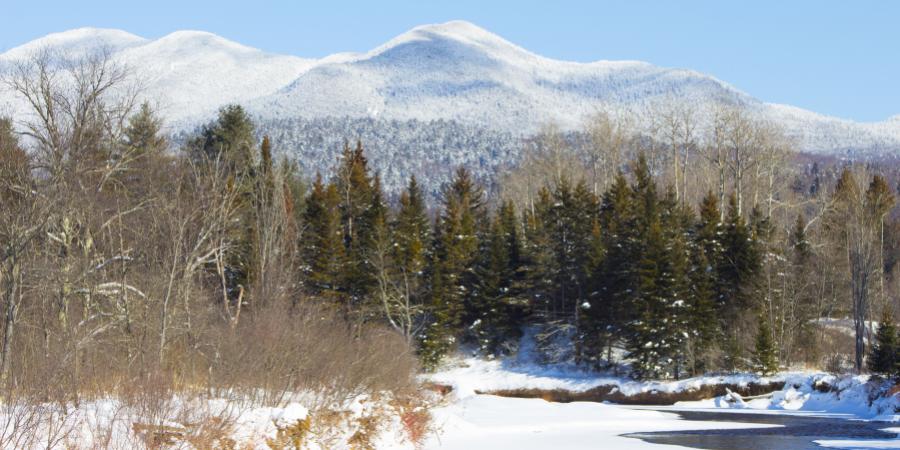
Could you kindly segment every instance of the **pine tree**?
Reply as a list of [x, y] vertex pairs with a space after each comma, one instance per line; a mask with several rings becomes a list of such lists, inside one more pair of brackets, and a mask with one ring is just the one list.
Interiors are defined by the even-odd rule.
[[421, 276], [424, 272], [428, 254], [428, 248], [430, 240], [430, 225], [427, 215], [423, 194], [415, 176], [412, 176], [406, 189], [401, 195], [399, 201], [399, 208], [394, 226], [396, 233], [396, 257], [402, 270], [412, 276]]
[[895, 377], [900, 376], [900, 344], [895, 326], [889, 313], [885, 312], [882, 317], [881, 322], [876, 333], [875, 340], [868, 363], [869, 370], [875, 373], [888, 377]]
[[128, 119], [128, 123], [124, 130], [126, 144], [128, 148], [129, 156], [137, 160], [153, 155], [158, 155], [164, 151], [167, 146], [167, 142], [164, 136], [161, 132], [162, 128], [162, 121], [151, 108], [148, 103], [144, 102], [141, 106], [138, 112]]
[[226, 165], [228, 174], [241, 174], [248, 171], [253, 165], [253, 149], [255, 141], [254, 134], [255, 127], [246, 111], [240, 105], [228, 105], [220, 110], [216, 121], [204, 127], [200, 136], [192, 141], [189, 145], [189, 154], [195, 162], [206, 163], [212, 163], [219, 161]]
[[753, 370], [764, 375], [769, 375], [778, 371], [778, 362], [777, 349], [772, 336], [771, 330], [766, 319], [761, 316], [758, 321], [758, 328], [756, 336], [755, 347], [753, 355]]
[[431, 240], [430, 223], [427, 216], [423, 194], [415, 177], [412, 176], [406, 189], [400, 196], [398, 210], [391, 225], [392, 246], [391, 257], [396, 278], [394, 282], [401, 300], [402, 310], [401, 314], [405, 322], [407, 338], [411, 341], [417, 338], [425, 324], [423, 319], [426, 311], [428, 264], [431, 256], [430, 249]]
[[159, 189], [164, 190], [169, 188], [163, 181], [169, 179], [171, 174], [166, 172], [167, 166], [162, 161], [169, 156], [165, 153], [169, 145], [162, 131], [162, 121], [145, 102], [136, 114], [130, 117], [124, 130], [124, 142], [121, 150], [114, 154], [114, 158], [119, 159], [123, 167], [127, 169], [119, 172], [118, 178], [122, 185], [130, 194], [134, 198], [139, 198], [150, 194], [151, 190]]
[[254, 280], [254, 269], [258, 266], [254, 258], [256, 254], [256, 234], [253, 229], [254, 201], [257, 188], [257, 168], [255, 160], [255, 126], [246, 111], [240, 105], [230, 105], [220, 109], [217, 120], [207, 125], [202, 129], [201, 134], [189, 142], [186, 149], [188, 155], [194, 163], [212, 173], [225, 178], [223, 185], [236, 194], [236, 219], [230, 232], [233, 245], [226, 258], [226, 283], [229, 296], [236, 300], [241, 294]]
[[802, 213], [799, 212], [788, 237], [787, 262], [788, 268], [784, 285], [786, 295], [794, 300], [796, 345], [806, 361], [814, 361], [820, 359], [819, 349], [817, 343], [817, 328], [814, 322], [817, 312], [816, 304], [818, 299], [811, 287], [814, 282], [814, 257], [813, 250], [806, 233], [807, 223]]

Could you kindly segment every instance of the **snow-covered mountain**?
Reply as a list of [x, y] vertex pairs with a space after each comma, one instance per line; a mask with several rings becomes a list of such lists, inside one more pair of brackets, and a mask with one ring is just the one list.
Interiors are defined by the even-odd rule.
[[[0, 54], [0, 69], [44, 48], [75, 56], [101, 48], [108, 49], [116, 60], [128, 66], [143, 84], [147, 97], [156, 102], [176, 130], [189, 128], [210, 118], [222, 104], [240, 102], [264, 122], [295, 118], [344, 117], [407, 120], [449, 120], [524, 136], [550, 121], [568, 130], [581, 126], [586, 116], [606, 107], [641, 109], [659, 102], [675, 100], [703, 106], [723, 102], [744, 104], [762, 117], [782, 124], [805, 151], [825, 153], [863, 152], [870, 153], [895, 153], [900, 151], [900, 115], [879, 123], [860, 123], [826, 116], [786, 105], [764, 103], [718, 79], [690, 70], [665, 68], [634, 61], [563, 62], [536, 55], [470, 23], [457, 21], [420, 27], [411, 30], [364, 54], [343, 53], [316, 60], [270, 54], [204, 32], [180, 31], [152, 41], [118, 30], [80, 29], [50, 35]], [[0, 92], [0, 111], [17, 109], [9, 93]]]

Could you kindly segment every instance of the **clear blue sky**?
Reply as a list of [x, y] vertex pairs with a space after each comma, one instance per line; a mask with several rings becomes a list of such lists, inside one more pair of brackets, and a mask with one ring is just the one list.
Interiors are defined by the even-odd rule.
[[417, 0], [319, 1], [227, 0], [0, 0], [0, 52], [48, 33], [84, 26], [119, 28], [152, 39], [180, 29], [204, 30], [271, 52], [315, 58], [340, 51], [366, 51], [416, 25], [458, 19], [470, 21], [532, 51], [553, 58], [578, 61], [630, 59], [642, 60], [663, 66], [689, 68], [714, 75], [763, 100], [791, 104], [827, 114], [863, 121], [881, 120], [900, 112], [900, 1], [611, 1], [521, 0], [515, 1], [461, 0], [443, 1]]

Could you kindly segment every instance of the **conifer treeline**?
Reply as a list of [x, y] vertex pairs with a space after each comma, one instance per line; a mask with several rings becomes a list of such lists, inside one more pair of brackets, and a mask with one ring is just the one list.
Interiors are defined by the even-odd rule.
[[[256, 147], [252, 123], [240, 107], [223, 108], [218, 119], [187, 144], [187, 151], [201, 165], [214, 161], [228, 172], [238, 199], [235, 243], [220, 267], [230, 302], [244, 304], [245, 286], [276, 285], [261, 282], [281, 254], [299, 258], [302, 276], [293, 282], [303, 294], [327, 300], [356, 323], [385, 322], [418, 347], [421, 361], [429, 369], [460, 344], [473, 346], [487, 356], [515, 353], [523, 331], [536, 343], [535, 356], [547, 363], [570, 361], [595, 369], [628, 370], [632, 376], [647, 378], [681, 377], [713, 370], [751, 369], [768, 374], [793, 357], [798, 347], [813, 347], [812, 328], [821, 311], [813, 309], [815, 287], [809, 273], [816, 255], [806, 235], [808, 226], [802, 211], [788, 233], [779, 230], [758, 204], [743, 209], [737, 196], [709, 191], [696, 206], [687, 204], [656, 175], [643, 152], [616, 174], [605, 190], [562, 176], [541, 187], [526, 210], [518, 210], [513, 202], [487, 198], [484, 187], [464, 168], [459, 168], [439, 196], [439, 204], [426, 205], [426, 196], [414, 175], [394, 203], [386, 200], [378, 175], [370, 169], [362, 143], [346, 144], [331, 173], [317, 175], [307, 187], [293, 163], [272, 161], [272, 143], [267, 137]], [[868, 190], [857, 187], [855, 175], [845, 170], [824, 220], [837, 236], [854, 236], [867, 243], [857, 250], [870, 257], [857, 270], [871, 274], [874, 225], [884, 220], [894, 201], [882, 177], [875, 176]], [[282, 208], [289, 219], [280, 226], [260, 226], [268, 208]], [[294, 249], [267, 248], [262, 228], [276, 233]], [[863, 209], [852, 209], [856, 196], [865, 199]], [[844, 226], [860, 216], [856, 229]]]
[[[766, 220], [757, 213], [749, 225], [737, 214], [734, 199], [726, 207], [726, 222], [720, 222], [720, 206], [712, 192], [704, 198], [699, 218], [675, 201], [672, 192], [659, 192], [644, 157], [636, 160], [630, 178], [620, 173], [610, 189], [598, 199], [583, 182], [564, 181], [542, 189], [533, 211], [517, 212], [510, 201], [491, 209], [479, 184], [461, 167], [444, 190], [432, 224], [414, 176], [394, 209], [386, 207], [377, 177], [370, 174], [360, 142], [354, 150], [348, 146], [328, 183], [318, 174], [305, 200], [303, 252], [307, 260], [306, 285], [312, 294], [330, 297], [350, 313], [364, 319], [386, 320], [419, 344], [423, 363], [432, 368], [451, 349], [462, 342], [474, 343], [488, 356], [514, 352], [524, 326], [538, 328], [542, 355], [552, 360], [554, 351], [570, 352], [581, 363], [598, 368], [614, 367], [614, 348], [626, 347], [628, 358], [634, 360], [633, 375], [644, 377], [678, 377], [724, 366], [739, 367], [746, 351], [735, 344], [723, 349], [720, 342], [737, 341], [741, 321], [733, 318], [752, 313], [751, 300], [759, 280]], [[729, 351], [722, 362], [711, 360], [710, 348]]]
[[[765, 373], [774, 371], [802, 346], [813, 346], [812, 329], [816, 317], [810, 272], [815, 255], [806, 235], [808, 224], [801, 211], [789, 233], [781, 232], [757, 204], [742, 213], [739, 200], [732, 194], [721, 204], [722, 192], [708, 192], [696, 207], [687, 204], [655, 176], [643, 152], [615, 176], [604, 192], [563, 176], [541, 187], [528, 209], [518, 211], [513, 202], [488, 199], [481, 184], [463, 167], [441, 191], [439, 204], [429, 205], [415, 175], [394, 203], [387, 202], [378, 175], [370, 170], [362, 143], [346, 145], [331, 174], [317, 174], [308, 189], [294, 166], [285, 161], [273, 168], [270, 142], [266, 137], [254, 157], [253, 126], [240, 107], [224, 108], [219, 119], [189, 144], [189, 150], [208, 160], [224, 160], [229, 170], [241, 172], [239, 191], [280, 191], [293, 222], [280, 229], [296, 245], [303, 276], [295, 282], [305, 294], [326, 299], [357, 323], [386, 322], [418, 347], [422, 364], [431, 368], [459, 344], [471, 345], [489, 357], [516, 352], [523, 331], [532, 333], [537, 357], [549, 363], [571, 360], [590, 368], [618, 370], [627, 367], [632, 376], [650, 378], [680, 377], [712, 370], [750, 369]], [[876, 175], [867, 191], [855, 186], [856, 176], [845, 170], [824, 220], [838, 234], [871, 232], [893, 204], [883, 178]], [[254, 194], [243, 208], [245, 226], [226, 266], [229, 296], [241, 304], [242, 287], [265, 275], [264, 264], [251, 260], [262, 244], [251, 219], [269, 196]], [[850, 207], [855, 195], [870, 199], [858, 229], [842, 228], [838, 222], [859, 215]], [[865, 235], [865, 252], [871, 252], [873, 236]], [[792, 347], [776, 338], [790, 334]], [[875, 270], [869, 259], [859, 270]]]

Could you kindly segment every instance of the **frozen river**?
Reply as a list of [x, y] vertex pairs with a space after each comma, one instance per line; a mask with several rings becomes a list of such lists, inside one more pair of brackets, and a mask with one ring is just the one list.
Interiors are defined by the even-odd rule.
[[853, 449], [876, 448], [900, 448], [895, 430], [884, 431], [890, 424], [797, 414], [766, 414], [739, 412], [658, 410], [588, 402], [552, 403], [537, 399], [506, 398], [489, 395], [473, 395], [436, 409], [434, 415], [437, 430], [424, 447], [430, 450], [485, 449], [494, 450], [579, 449], [664, 449], [687, 448], [729, 450], [761, 449], [770, 450], [797, 450], [827, 447]]
[[844, 448], [900, 448], [900, 443], [894, 430], [884, 430], [890, 425], [882, 422], [873, 422], [807, 415], [692, 411], [677, 412], [681, 419], [694, 422], [710, 422], [737, 421], [741, 423], [771, 425], [771, 428], [732, 429], [720, 430], [688, 430], [669, 432], [636, 433], [629, 435], [649, 443], [676, 445], [692, 448], [714, 450], [753, 450], [757, 449], [778, 450], [797, 450], [820, 449], [823, 445]]

